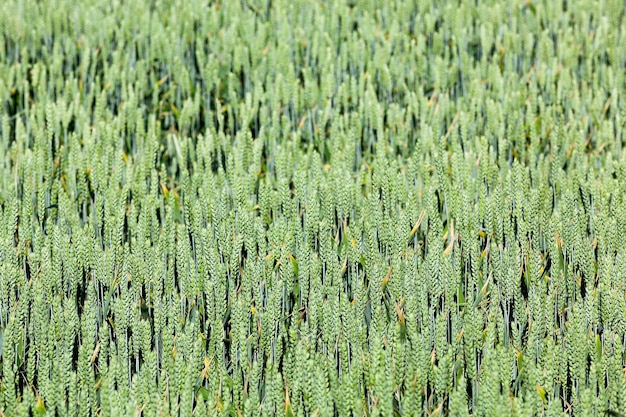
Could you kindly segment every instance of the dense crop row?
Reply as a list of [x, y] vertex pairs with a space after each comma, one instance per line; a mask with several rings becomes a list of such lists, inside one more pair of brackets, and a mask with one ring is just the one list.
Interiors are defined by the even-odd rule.
[[179, 416], [198, 415], [251, 416], [582, 415], [626, 414], [626, 20], [623, 0], [525, 1], [228, 0], [221, 3], [192, 0], [108, 1], [4, 0], [0, 14], [0, 416]]

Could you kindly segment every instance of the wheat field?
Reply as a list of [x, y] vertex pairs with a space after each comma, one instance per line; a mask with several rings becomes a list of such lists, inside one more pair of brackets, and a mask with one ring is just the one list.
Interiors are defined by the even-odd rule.
[[4, 0], [0, 6], [0, 416], [233, 416], [626, 416], [626, 143], [626, 6], [623, 0], [385, 0]]

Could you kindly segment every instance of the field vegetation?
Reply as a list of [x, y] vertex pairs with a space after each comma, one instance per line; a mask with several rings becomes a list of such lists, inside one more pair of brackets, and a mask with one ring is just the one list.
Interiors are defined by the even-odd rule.
[[507, 1], [435, 0], [141, 0], [3, 0], [0, 11], [0, 416], [17, 416], [499, 416], [626, 415], [626, 7], [622, 0]]

